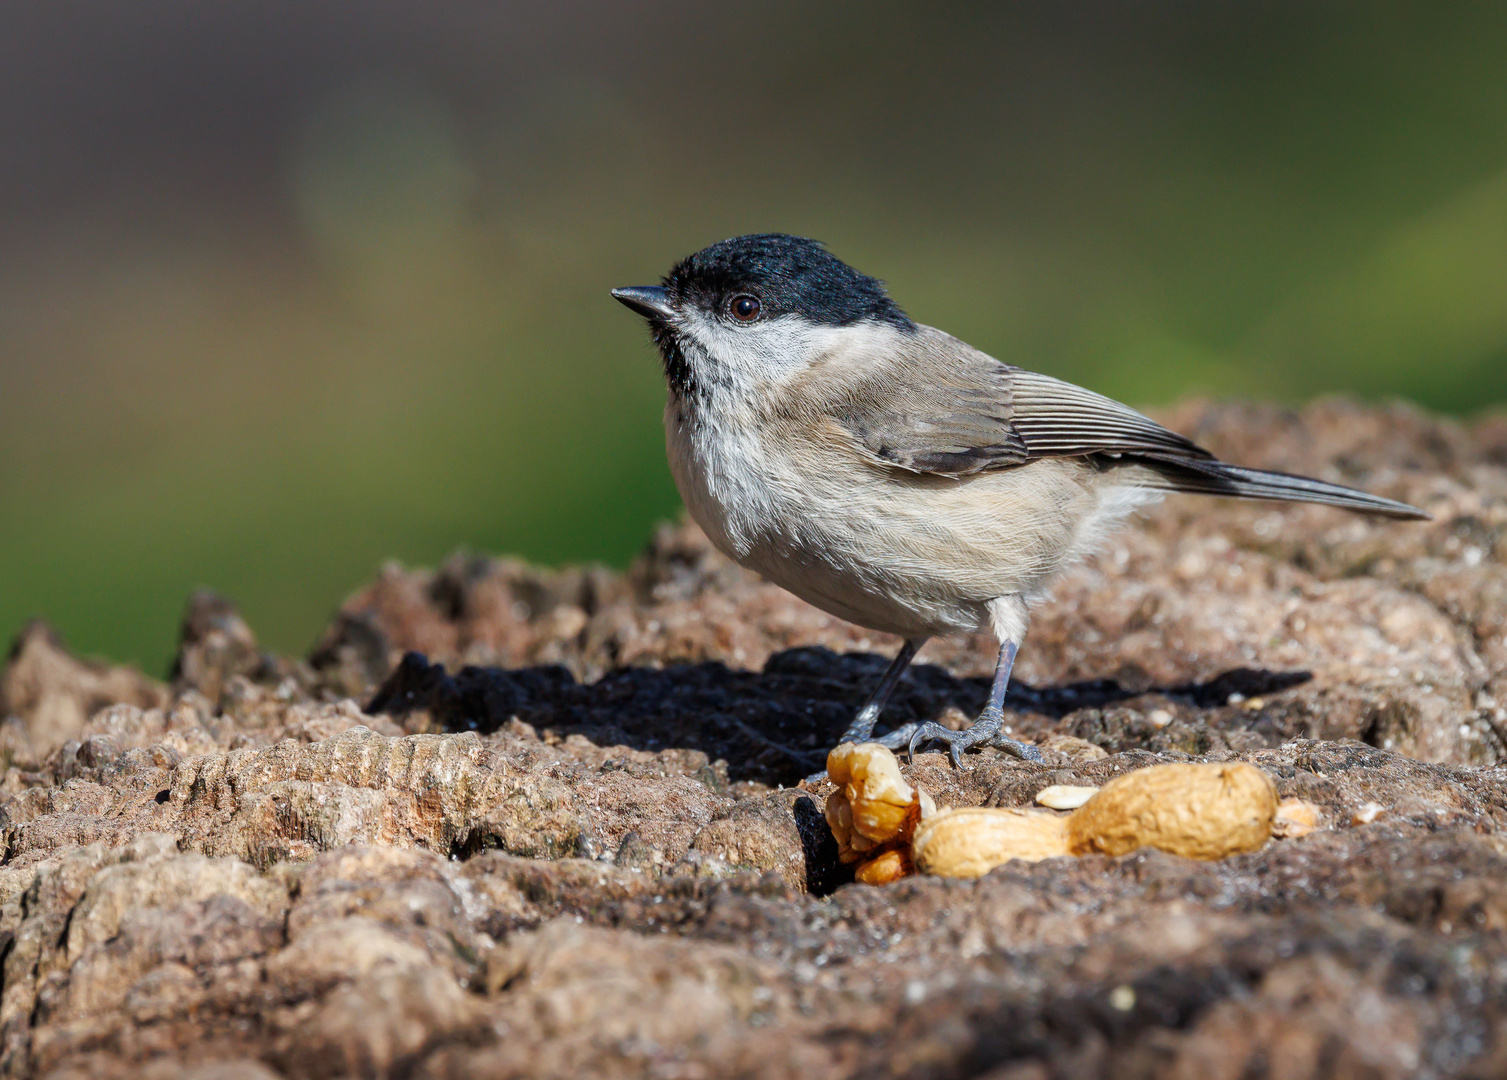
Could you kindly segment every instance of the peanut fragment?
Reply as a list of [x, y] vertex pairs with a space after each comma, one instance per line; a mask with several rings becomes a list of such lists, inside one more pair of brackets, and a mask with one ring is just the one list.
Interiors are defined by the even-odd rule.
[[1272, 828], [1272, 836], [1280, 838], [1297, 838], [1313, 832], [1319, 825], [1318, 809], [1312, 804], [1297, 798], [1287, 798], [1279, 804]]
[[891, 849], [868, 861], [860, 864], [855, 871], [855, 879], [865, 884], [874, 885], [882, 885], [915, 874], [915, 869], [911, 855], [900, 849]]
[[842, 789], [850, 809], [851, 829], [866, 840], [884, 842], [894, 838], [905, 826], [917, 804], [916, 792], [901, 776], [897, 759], [887, 748], [875, 743], [858, 744], [844, 743], [834, 748], [829, 754], [827, 765], [829, 778]]
[[1035, 802], [1039, 805], [1057, 810], [1071, 810], [1082, 806], [1100, 790], [1098, 787], [1070, 785], [1051, 785], [1041, 790], [1035, 797]]
[[838, 843], [840, 862], [858, 864], [855, 874], [858, 880], [878, 885], [914, 872], [909, 852], [913, 832], [921, 817], [936, 810], [929, 796], [908, 784], [900, 774], [898, 762], [893, 753], [881, 745], [844, 743], [833, 749], [828, 756], [828, 776], [839, 788], [826, 800], [825, 817]]

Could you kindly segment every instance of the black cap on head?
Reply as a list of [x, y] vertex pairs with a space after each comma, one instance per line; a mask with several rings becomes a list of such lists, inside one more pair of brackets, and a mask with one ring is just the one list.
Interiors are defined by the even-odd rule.
[[853, 269], [827, 251], [818, 241], [783, 234], [773, 233], [742, 236], [718, 242], [681, 261], [664, 280], [664, 285], [678, 301], [709, 310], [719, 310], [729, 298], [746, 292], [759, 297], [765, 318], [794, 314], [823, 325], [844, 326], [863, 320], [879, 321], [910, 332], [916, 326], [889, 297], [882, 283]]

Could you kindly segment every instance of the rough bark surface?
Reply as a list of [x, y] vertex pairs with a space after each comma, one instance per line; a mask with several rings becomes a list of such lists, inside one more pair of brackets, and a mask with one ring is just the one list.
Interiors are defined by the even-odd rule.
[[[1507, 1071], [1507, 420], [1451, 424], [1409, 410], [1323, 402], [1296, 414], [1257, 406], [1185, 406], [1167, 420], [1231, 459], [1353, 483], [1428, 508], [1434, 522], [1399, 526], [1321, 508], [1176, 499], [1149, 513], [1066, 579], [1036, 615], [1009, 702], [1012, 731], [1046, 750], [1042, 766], [985, 753], [960, 772], [925, 754], [903, 771], [947, 805], [1026, 805], [1048, 784], [1094, 784], [1156, 761], [1250, 761], [1318, 810], [1319, 830], [1212, 864], [1151, 852], [1010, 864], [973, 883], [916, 877], [879, 889], [847, 881], [819, 810], [830, 785], [806, 782], [897, 644], [827, 617], [719, 558], [692, 527], [664, 528], [627, 574], [458, 556], [434, 573], [390, 567], [348, 601], [306, 661], [267, 656], [232, 606], [208, 594], [192, 598], [170, 681], [77, 660], [40, 624], [23, 630], [0, 676], [0, 1076], [268, 1079], [280, 1077], [1140, 1077], [1501, 1076]], [[883, 720], [964, 723], [983, 702], [991, 643], [961, 640], [932, 643]]]

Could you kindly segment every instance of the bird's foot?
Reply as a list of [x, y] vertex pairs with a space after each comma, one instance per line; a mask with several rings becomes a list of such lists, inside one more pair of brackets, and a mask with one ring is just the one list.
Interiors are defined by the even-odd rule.
[[[946, 745], [953, 765], [961, 768], [961, 754], [972, 748], [995, 747], [1023, 760], [1040, 763], [1043, 759], [1038, 747], [1011, 739], [1002, 733], [1003, 712], [987, 708], [969, 729], [956, 731], [933, 722], [906, 724], [881, 736], [861, 740], [885, 746], [893, 751], [904, 749], [913, 757], [917, 748], [929, 742], [940, 742]], [[819, 782], [827, 778], [824, 770], [805, 778], [811, 782]], [[853, 741], [845, 736], [844, 741]]]
[[1040, 763], [1043, 759], [1039, 750], [1034, 746], [1011, 739], [1002, 733], [1003, 712], [996, 708], [986, 708], [970, 728], [958, 732], [933, 722], [917, 725], [908, 734], [907, 750], [913, 758], [917, 747], [930, 742], [939, 742], [946, 746], [953, 767], [962, 767], [961, 755], [968, 750], [988, 746], [995, 747], [1023, 760]]

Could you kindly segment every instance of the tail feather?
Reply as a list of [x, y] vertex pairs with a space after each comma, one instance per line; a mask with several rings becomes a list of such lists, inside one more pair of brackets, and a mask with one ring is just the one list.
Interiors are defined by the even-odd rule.
[[1165, 481], [1168, 490], [1245, 498], [1320, 503], [1402, 519], [1431, 520], [1430, 515], [1410, 505], [1350, 488], [1301, 476], [1246, 468], [1211, 459], [1193, 459], [1145, 455], [1141, 458]]

